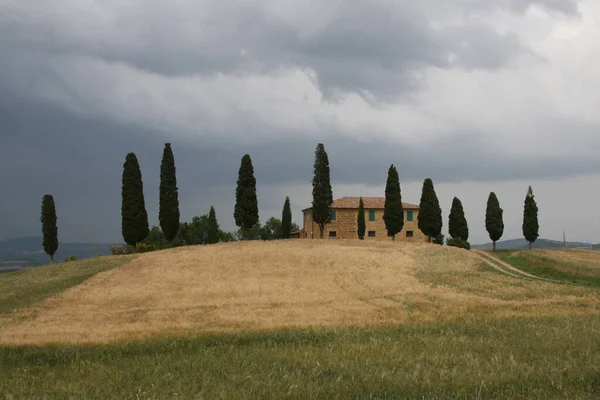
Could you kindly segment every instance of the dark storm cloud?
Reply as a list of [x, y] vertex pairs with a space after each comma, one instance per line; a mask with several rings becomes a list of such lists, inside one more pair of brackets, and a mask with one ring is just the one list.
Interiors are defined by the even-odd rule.
[[226, 3], [213, 2], [181, 3], [176, 8], [165, 2], [148, 2], [143, 5], [111, 9], [109, 5], [81, 9], [81, 16], [72, 9], [60, 9], [46, 5], [33, 15], [28, 7], [16, 5], [9, 7], [0, 19], [0, 35], [5, 43], [4, 54], [9, 56], [24, 49], [34, 50], [47, 54], [62, 54], [89, 56], [111, 62], [121, 62], [142, 70], [169, 76], [196, 74], [271, 74], [285, 68], [295, 67], [312, 71], [317, 84], [326, 98], [334, 98], [341, 92], [355, 92], [369, 99], [390, 100], [419, 86], [418, 71], [424, 67], [480, 69], [494, 70], [506, 66], [514, 55], [524, 48], [513, 34], [500, 35], [493, 27], [463, 17], [460, 24], [434, 29], [435, 20], [454, 18], [470, 11], [490, 10], [499, 7], [521, 13], [532, 3], [569, 14], [576, 13], [575, 1], [565, 0], [534, 1], [530, 0], [458, 1], [448, 8], [446, 1], [367, 2], [359, 0], [347, 0], [319, 5], [315, 3], [298, 4], [281, 2], [274, 12], [272, 4], [262, 1]]
[[[39, 210], [41, 198], [47, 192], [55, 196], [61, 217], [61, 232], [66, 232], [71, 241], [81, 237], [85, 240], [118, 240], [120, 232], [120, 182], [124, 157], [131, 150], [137, 154], [143, 173], [147, 205], [152, 223], [156, 223], [159, 167], [164, 142], [172, 141], [175, 154], [182, 207], [186, 218], [204, 213], [214, 203], [218, 208], [223, 226], [233, 229], [229, 209], [221, 204], [233, 204], [236, 178], [241, 157], [246, 153], [251, 154], [259, 187], [283, 185], [304, 185], [310, 190], [315, 143], [312, 138], [290, 135], [291, 140], [260, 141], [252, 145], [203, 146], [202, 142], [174, 139], [161, 133], [94, 119], [80, 119], [56, 109], [28, 104], [20, 104], [0, 110], [0, 169], [5, 172], [0, 177], [0, 186], [6, 188], [0, 213], [4, 238], [39, 232]], [[379, 186], [384, 185], [388, 166], [393, 163], [399, 168], [401, 183], [418, 182], [429, 176], [436, 182], [486, 181], [518, 179], [553, 179], [580, 173], [600, 172], [600, 162], [597, 157], [541, 156], [512, 156], [488, 150], [469, 135], [464, 135], [461, 140], [451, 139], [426, 146], [392, 145], [387, 142], [375, 140], [360, 142], [350, 138], [325, 143], [330, 159], [333, 184], [360, 184]], [[262, 202], [263, 207], [276, 210], [282, 199], [275, 198]]]
[[[317, 123], [322, 139], [313, 132], [304, 132], [291, 126], [273, 127], [256, 115], [228, 110], [227, 129], [205, 129], [196, 136], [178, 131], [168, 121], [173, 115], [150, 115], [151, 122], [125, 124], [109, 112], [90, 117], [100, 102], [97, 97], [118, 98], [120, 85], [108, 86], [96, 70], [77, 64], [58, 73], [47, 65], [69, 66], [71, 56], [121, 63], [166, 76], [230, 74], [243, 77], [254, 74], [278, 74], [284, 68], [294, 67], [312, 71], [317, 87], [331, 100], [343, 92], [356, 92], [370, 99], [389, 101], [421, 86], [420, 71], [425, 67], [497, 70], [506, 66], [524, 47], [513, 34], [500, 35], [492, 27], [469, 20], [434, 30], [432, 20], [457, 17], [462, 11], [501, 8], [521, 12], [535, 2], [556, 11], [575, 14], [575, 2], [510, 0], [478, 1], [461, 0], [442, 8], [447, 2], [428, 0], [390, 3], [351, 1], [339, 2], [339, 7], [320, 7], [317, 2], [298, 11], [298, 15], [280, 10], [289, 19], [277, 17], [266, 7], [275, 5], [261, 2], [239, 4], [220, 2], [181, 3], [178, 7], [156, 1], [143, 2], [144, 6], [107, 10], [89, 9], [85, 3], [74, 9], [69, 1], [37, 2], [35, 11], [27, 0], [0, 6], [0, 170], [0, 184], [4, 189], [0, 211], [1, 238], [38, 234], [41, 196], [52, 192], [58, 204], [60, 234], [69, 240], [112, 241], [120, 238], [120, 184], [124, 156], [134, 150], [140, 162], [151, 223], [156, 223], [159, 167], [164, 142], [172, 142], [175, 154], [183, 220], [204, 212], [214, 203], [223, 227], [232, 230], [231, 211], [240, 158], [251, 153], [259, 186], [304, 185], [310, 190], [314, 149], [318, 141], [324, 141], [330, 157], [333, 184], [383, 185], [391, 162], [399, 168], [401, 182], [419, 182], [430, 176], [435, 182], [496, 181], [524, 178], [553, 178], [600, 171], [599, 157], [568, 151], [553, 156], [532, 151], [516, 155], [496, 150], [467, 127], [446, 127], [445, 138], [426, 144], [380, 139], [358, 140], [357, 136], [368, 132], [346, 132], [332, 122]], [[560, 122], [547, 127], [550, 136], [576, 131], [587, 138], [584, 149], [600, 144], [589, 127]], [[86, 86], [88, 93], [72, 90], [69, 73], [99, 85], [97, 92]], [[153, 88], [143, 88], [124, 98], [133, 104]], [[276, 211], [282, 200], [279, 195], [260, 204]], [[211, 109], [198, 107], [198, 115], [209, 120]]]

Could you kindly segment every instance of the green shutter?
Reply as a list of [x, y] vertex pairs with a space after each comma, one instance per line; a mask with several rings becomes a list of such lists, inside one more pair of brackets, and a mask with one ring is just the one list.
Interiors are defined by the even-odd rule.
[[375, 221], [375, 210], [369, 210], [369, 221]]
[[407, 211], [407, 221], [413, 221], [413, 211]]
[[335, 221], [336, 219], [336, 210], [331, 210], [331, 221]]

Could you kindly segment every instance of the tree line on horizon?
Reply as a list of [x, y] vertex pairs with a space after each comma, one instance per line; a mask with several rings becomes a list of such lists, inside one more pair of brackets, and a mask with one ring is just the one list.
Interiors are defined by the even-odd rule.
[[[285, 197], [281, 220], [274, 217], [269, 218], [264, 225], [260, 225], [254, 171], [250, 155], [246, 154], [242, 157], [237, 179], [236, 198], [233, 214], [238, 231], [234, 233], [224, 232], [219, 227], [214, 206], [210, 206], [210, 213], [194, 217], [191, 222], [180, 222], [180, 216], [175, 161], [170, 143], [165, 143], [160, 170], [159, 203], [159, 225], [150, 228], [145, 204], [141, 170], [135, 153], [131, 152], [127, 154], [123, 165], [121, 219], [122, 235], [126, 245], [116, 252], [139, 251], [148, 251], [160, 248], [185, 245], [208, 244], [238, 240], [269, 240], [290, 238], [293, 231], [300, 228], [292, 220], [289, 196]], [[328, 156], [323, 144], [319, 143], [315, 149], [312, 186], [312, 218], [319, 228], [319, 238], [323, 238], [325, 226], [331, 222], [331, 208], [333, 197]], [[442, 213], [432, 180], [426, 177], [423, 184], [417, 219], [419, 228], [431, 243], [444, 244]], [[398, 171], [393, 164], [389, 167], [385, 190], [385, 198], [383, 218], [388, 235], [393, 241], [404, 225], [404, 215]], [[41, 217], [44, 249], [52, 261], [58, 246], [58, 235], [56, 211], [53, 196], [47, 193], [43, 196]], [[468, 226], [461, 201], [454, 196], [448, 220], [448, 232], [450, 237], [446, 239], [446, 245], [470, 249]], [[486, 208], [485, 225], [495, 251], [496, 243], [502, 236], [504, 228], [503, 213], [495, 193], [490, 192]], [[522, 230], [530, 248], [539, 235], [538, 210], [530, 185], [525, 199]], [[361, 196], [357, 221], [357, 238], [363, 241], [366, 229], [364, 204]]]

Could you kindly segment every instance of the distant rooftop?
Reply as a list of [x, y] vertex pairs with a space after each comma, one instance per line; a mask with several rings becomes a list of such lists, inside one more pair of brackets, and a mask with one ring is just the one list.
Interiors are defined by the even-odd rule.
[[[343, 197], [338, 199], [334, 200], [331, 207], [338, 209], [358, 209], [359, 207], [360, 197]], [[385, 201], [385, 197], [363, 197], [363, 201], [365, 209], [384, 209]], [[418, 205], [403, 202], [403, 209], [419, 209]], [[311, 209], [313, 207], [309, 207], [302, 211]]]

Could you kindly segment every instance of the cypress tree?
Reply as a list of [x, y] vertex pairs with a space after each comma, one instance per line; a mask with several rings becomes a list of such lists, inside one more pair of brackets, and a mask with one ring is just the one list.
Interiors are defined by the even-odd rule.
[[208, 217], [207, 230], [207, 244], [214, 244], [219, 242], [219, 226], [216, 218], [216, 214], [213, 206], [211, 206]]
[[463, 207], [461, 201], [456, 197], [454, 197], [453, 200], [449, 217], [449, 235], [454, 239], [461, 239], [466, 242], [468, 239], [468, 235], [469, 235], [467, 222], [464, 213]]
[[312, 219], [319, 226], [320, 238], [323, 239], [325, 225], [331, 221], [331, 212], [330, 207], [333, 202], [333, 197], [330, 179], [330, 170], [328, 156], [322, 143], [319, 143], [315, 151], [313, 184]]
[[133, 247], [138, 243], [143, 241], [149, 235], [149, 226], [143, 191], [142, 176], [137, 158], [134, 153], [128, 153], [123, 166], [122, 185], [122, 208], [121, 212], [122, 218], [122, 235], [125, 242]]
[[395, 235], [402, 230], [404, 223], [404, 213], [402, 203], [400, 186], [398, 173], [393, 163], [388, 170], [388, 176], [385, 191], [385, 196], [384, 213], [383, 217], [388, 235], [395, 241]]
[[502, 237], [504, 228], [503, 219], [503, 211], [500, 207], [499, 202], [494, 192], [490, 192], [487, 203], [485, 219], [485, 223], [486, 229], [493, 244], [493, 250], [495, 253], [496, 247], [496, 241]]
[[246, 154], [242, 157], [238, 175], [236, 194], [236, 201], [234, 211], [234, 217], [236, 225], [246, 232], [257, 224], [259, 220], [259, 214], [256, 190], [256, 180], [254, 175], [254, 171], [250, 155]]
[[364, 204], [362, 197], [360, 197], [359, 203], [359, 207], [357, 219], [357, 233], [360, 240], [364, 240], [364, 237], [366, 229], [365, 215]]
[[57, 218], [54, 200], [52, 195], [48, 194], [44, 195], [42, 200], [41, 215], [42, 232], [43, 236], [43, 247], [45, 251], [50, 257], [51, 263], [54, 263], [54, 256], [59, 246], [57, 230]]
[[529, 243], [529, 249], [531, 249], [533, 243], [539, 236], [538, 212], [538, 208], [534, 198], [533, 192], [530, 185], [524, 203], [524, 212], [522, 229], [524, 237]]
[[282, 215], [282, 224], [281, 228], [282, 232], [282, 238], [287, 239], [291, 237], [291, 232], [292, 216], [289, 197], [286, 197], [283, 208]]
[[170, 242], [176, 237], [179, 230], [180, 218], [176, 172], [174, 157], [170, 143], [166, 143], [164, 149], [160, 173], [159, 219], [160, 225], [166, 240]]
[[437, 237], [441, 232], [443, 223], [442, 220], [442, 213], [436, 193], [431, 178], [424, 179], [422, 190], [422, 195], [420, 201], [420, 207], [418, 215], [418, 227], [428, 238], [428, 242], [431, 242], [432, 238]]

